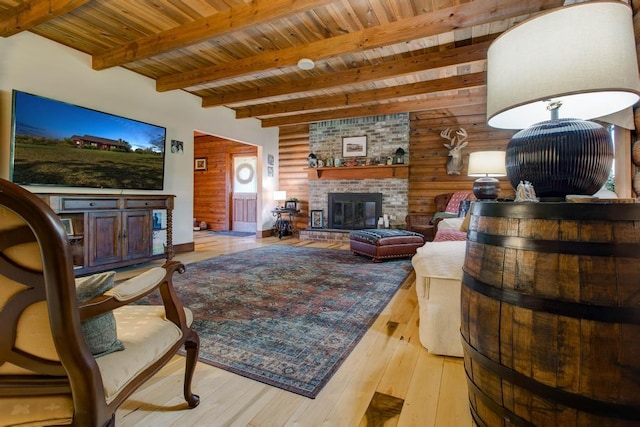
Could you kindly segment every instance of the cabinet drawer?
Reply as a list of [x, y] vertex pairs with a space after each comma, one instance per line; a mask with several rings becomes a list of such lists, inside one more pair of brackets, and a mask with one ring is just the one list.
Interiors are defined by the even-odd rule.
[[118, 198], [108, 199], [87, 199], [67, 198], [63, 198], [61, 205], [61, 210], [64, 211], [93, 210], [102, 209], [118, 209]]
[[167, 199], [125, 199], [125, 209], [153, 208], [167, 209]]

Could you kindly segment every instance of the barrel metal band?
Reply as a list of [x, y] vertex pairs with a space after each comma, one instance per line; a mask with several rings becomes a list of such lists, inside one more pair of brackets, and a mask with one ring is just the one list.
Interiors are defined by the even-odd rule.
[[541, 312], [549, 313], [562, 316], [611, 323], [640, 324], [640, 308], [593, 305], [555, 299], [526, 294], [510, 289], [497, 288], [474, 278], [465, 271], [462, 282], [464, 286], [471, 290], [498, 301], [505, 302], [515, 306]]
[[[526, 427], [532, 427], [535, 425], [520, 417], [508, 409], [498, 403], [480, 389], [470, 377], [467, 371], [465, 371], [468, 387], [471, 393], [473, 393], [487, 407], [494, 413], [498, 415], [504, 419], [509, 421], [508, 425], [512, 425]], [[471, 411], [475, 422], [480, 426], [488, 427], [480, 417], [471, 404], [470, 405]]]
[[640, 221], [640, 204], [632, 203], [628, 204], [612, 203], [577, 203], [555, 202], [533, 203], [521, 203], [477, 202], [472, 204], [472, 215], [487, 217], [533, 219], [552, 219], [586, 221]]
[[513, 249], [526, 250], [544, 253], [558, 253], [571, 255], [592, 256], [610, 256], [630, 258], [640, 258], [640, 245], [636, 243], [602, 242], [571, 241], [565, 240], [540, 240], [515, 236], [509, 236], [489, 234], [476, 231], [470, 230], [467, 237], [469, 241], [495, 246]]
[[477, 363], [488, 371], [496, 375], [500, 378], [531, 392], [547, 400], [584, 412], [604, 417], [628, 420], [640, 420], [640, 407], [636, 406], [612, 403], [598, 400], [546, 385], [496, 362], [478, 351], [463, 337], [462, 341], [465, 353], [470, 356], [474, 363]]

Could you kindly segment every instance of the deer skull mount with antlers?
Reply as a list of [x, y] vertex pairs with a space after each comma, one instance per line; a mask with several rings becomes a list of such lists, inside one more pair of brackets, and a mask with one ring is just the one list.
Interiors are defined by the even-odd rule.
[[443, 130], [440, 135], [444, 138], [450, 141], [450, 144], [442, 144], [448, 149], [447, 172], [448, 175], [460, 175], [463, 166], [462, 153], [462, 149], [469, 143], [466, 140], [468, 136], [465, 129], [461, 128], [452, 135], [452, 129], [448, 128]]

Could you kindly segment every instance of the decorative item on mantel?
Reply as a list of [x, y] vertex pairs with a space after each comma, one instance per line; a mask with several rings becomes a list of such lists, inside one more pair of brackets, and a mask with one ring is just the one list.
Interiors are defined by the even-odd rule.
[[462, 153], [462, 149], [469, 143], [466, 140], [468, 136], [466, 130], [462, 128], [455, 132], [455, 135], [451, 136], [451, 129], [449, 128], [443, 130], [440, 135], [452, 143], [443, 145], [448, 149], [447, 172], [448, 175], [460, 175], [463, 166]]
[[393, 164], [404, 164], [405, 158], [405, 152], [400, 146], [396, 151], [393, 160]]
[[308, 161], [308, 166], [311, 168], [316, 168], [317, 166], [317, 157], [314, 153], [310, 153], [307, 157]]

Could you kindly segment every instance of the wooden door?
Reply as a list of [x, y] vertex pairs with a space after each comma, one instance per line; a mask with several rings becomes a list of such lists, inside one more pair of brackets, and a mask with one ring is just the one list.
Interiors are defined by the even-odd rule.
[[122, 213], [122, 223], [123, 227], [122, 234], [123, 249], [122, 254], [122, 259], [125, 260], [140, 258], [144, 258], [150, 256], [151, 246], [151, 240], [150, 240], [152, 224], [151, 223], [151, 213], [147, 210], [141, 210], [137, 211], [126, 211]]
[[89, 236], [85, 236], [86, 241], [88, 241], [89, 251], [88, 260], [89, 266], [96, 266], [120, 261], [122, 258], [121, 212], [117, 211], [106, 211], [104, 212], [92, 212], [88, 214]]
[[232, 200], [231, 206], [232, 230], [237, 231], [256, 231], [257, 227], [257, 156], [235, 155], [232, 156], [233, 164], [233, 174], [231, 198]]

